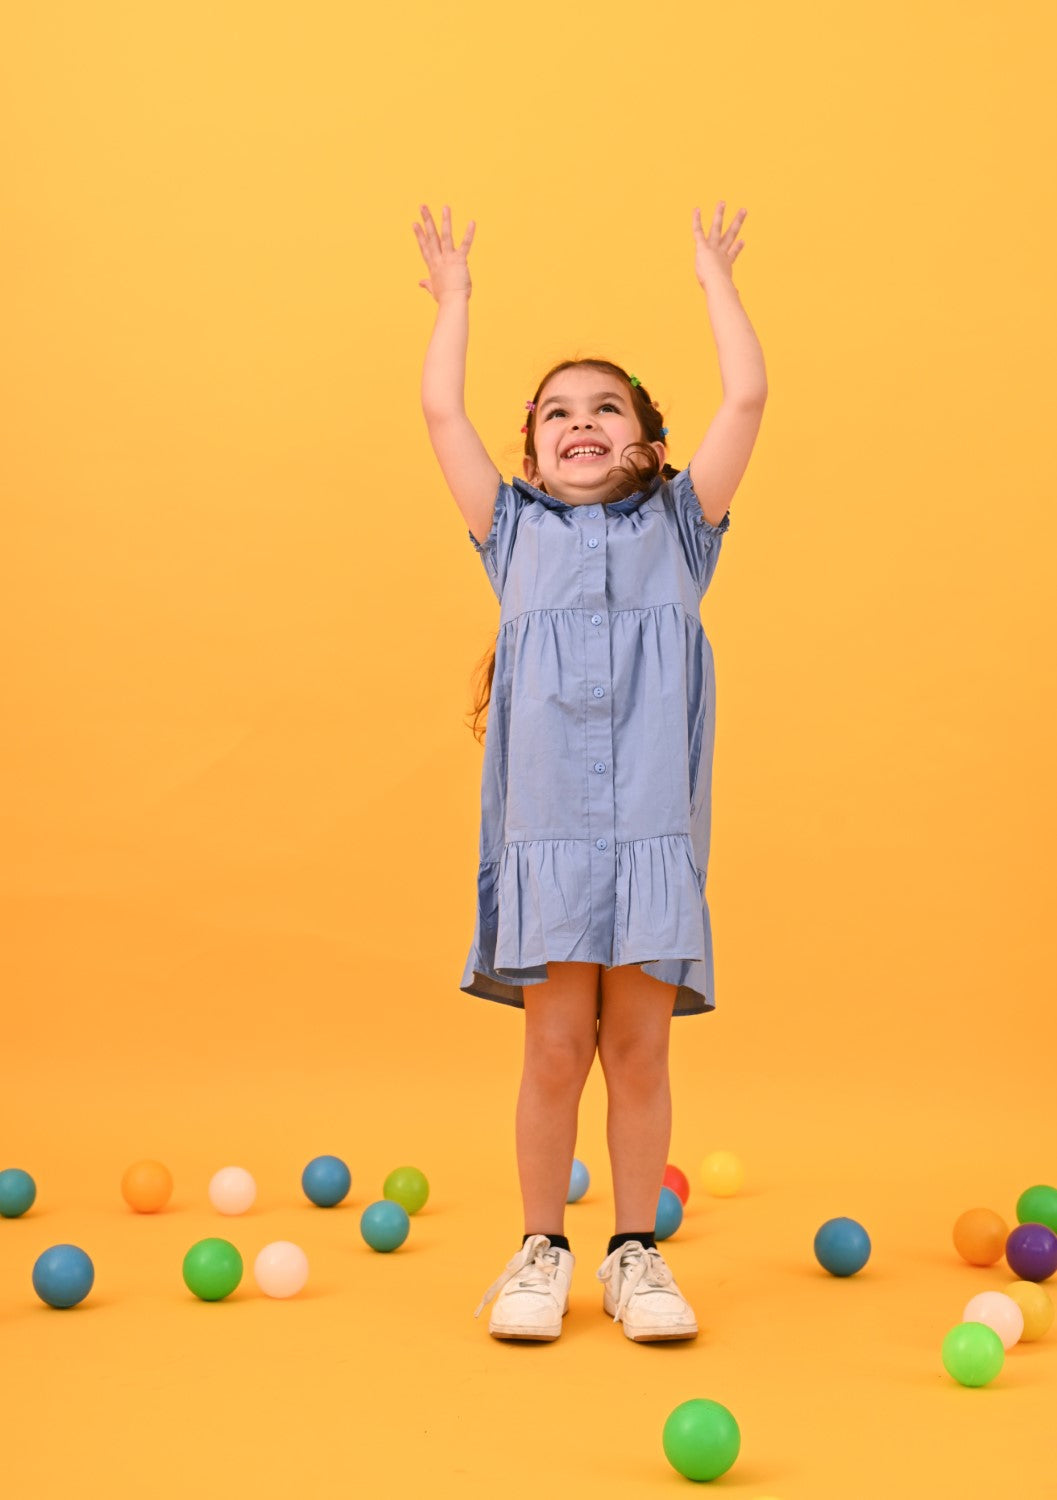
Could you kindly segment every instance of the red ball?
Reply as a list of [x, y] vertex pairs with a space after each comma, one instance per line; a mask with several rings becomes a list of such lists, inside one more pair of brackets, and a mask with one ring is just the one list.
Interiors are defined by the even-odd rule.
[[687, 1202], [690, 1190], [690, 1183], [686, 1175], [676, 1166], [668, 1164], [665, 1169], [663, 1180], [663, 1185], [667, 1186], [675, 1192], [684, 1206]]

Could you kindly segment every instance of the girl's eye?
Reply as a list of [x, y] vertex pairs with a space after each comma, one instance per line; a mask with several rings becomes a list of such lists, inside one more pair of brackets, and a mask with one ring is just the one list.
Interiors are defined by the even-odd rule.
[[[565, 410], [560, 408], [552, 408], [545, 420], [550, 420], [550, 418], [559, 415], [566, 415]], [[608, 409], [616, 412], [618, 410], [612, 402], [605, 402], [600, 405], [598, 410]]]

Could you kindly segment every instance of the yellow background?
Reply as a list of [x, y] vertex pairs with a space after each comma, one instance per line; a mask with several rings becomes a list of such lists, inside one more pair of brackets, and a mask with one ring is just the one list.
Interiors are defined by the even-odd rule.
[[[721, 1490], [782, 1500], [1000, 1494], [1052, 1494], [1057, 1335], [1013, 1350], [992, 1387], [966, 1391], [942, 1371], [939, 1344], [973, 1292], [1009, 1279], [959, 1262], [949, 1232], [962, 1209], [989, 1204], [1010, 1220], [1021, 1189], [1054, 1179], [1053, 423], [1056, 29], [1046, 3], [605, 6], [125, 4], [27, 6], [7, 19], [0, 75], [4, 140], [2, 833], [4, 936], [0, 1165], [31, 1170], [40, 1188], [32, 1213], [0, 1224], [0, 1364], [10, 1493], [159, 1494], [677, 1494], [659, 1437], [671, 1407], [695, 1395], [723, 1401], [740, 1421], [743, 1451]], [[495, 636], [497, 604], [428, 445], [417, 392], [433, 311], [411, 227], [422, 201], [476, 222], [467, 407], [504, 475], [517, 471], [524, 400], [556, 359], [600, 352], [640, 375], [665, 412], [677, 468], [698, 444], [721, 394], [715, 346], [693, 266], [692, 209], [749, 208], [734, 277], [765, 352], [771, 399], [702, 616], [716, 654], [718, 718], [709, 894], [716, 944], [717, 1012], [673, 1023], [674, 1159], [692, 1175], [713, 1147], [737, 1150], [749, 1171], [743, 1195], [720, 1202], [696, 1190], [667, 1255], [703, 1326], [693, 1346], [636, 1347], [602, 1317], [595, 1273], [611, 1228], [601, 1077], [588, 1080], [578, 1147], [594, 1183], [566, 1220], [578, 1267], [564, 1336], [555, 1346], [499, 1346], [471, 1311], [521, 1239], [512, 1132], [522, 1017], [458, 990], [473, 927], [481, 750], [467, 727], [473, 668]], [[359, 1240], [358, 1214], [403, 1161], [425, 1169], [434, 1192], [401, 1251], [379, 1257]], [[84, 1305], [60, 1315], [36, 1301], [29, 1272], [43, 1248], [69, 1240], [93, 1255], [97, 1285]], [[243, 1287], [225, 1304], [196, 1303], [179, 1276], [183, 1252], [207, 1233], [231, 1237], [247, 1262]], [[860, 1218], [874, 1241], [869, 1267], [847, 1282], [824, 1276], [810, 1255], [817, 1225], [840, 1213]], [[313, 1275], [301, 1298], [278, 1304], [255, 1291], [252, 1258], [277, 1237], [305, 1245]], [[143, 1155], [165, 1159], [178, 1184], [166, 1215], [131, 1216], [117, 1193], [124, 1166]], [[321, 1151], [349, 1161], [354, 1190], [340, 1210], [311, 1210], [299, 1192], [300, 1168]], [[238, 1221], [211, 1212], [205, 1185], [229, 1161], [255, 1172], [259, 1205]]]

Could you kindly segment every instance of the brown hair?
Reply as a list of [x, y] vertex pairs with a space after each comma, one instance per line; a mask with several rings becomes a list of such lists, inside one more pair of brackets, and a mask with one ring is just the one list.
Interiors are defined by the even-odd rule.
[[[535, 408], [542, 390], [554, 376], [569, 368], [590, 367], [617, 378], [626, 386], [643, 435], [642, 441], [629, 445], [622, 457], [624, 461], [608, 472], [614, 483], [607, 500], [616, 500], [646, 489], [659, 473], [665, 480], [674, 478], [677, 471], [668, 463], [661, 464], [651, 443], [664, 441], [663, 416], [641, 383], [632, 385], [630, 376], [621, 366], [604, 359], [586, 358], [561, 362], [547, 371], [537, 386], [526, 423], [524, 454], [535, 462]], [[477, 687], [470, 728], [479, 742], [483, 741], [485, 730], [483, 722], [490, 700], [495, 664], [494, 642], [476, 668]]]

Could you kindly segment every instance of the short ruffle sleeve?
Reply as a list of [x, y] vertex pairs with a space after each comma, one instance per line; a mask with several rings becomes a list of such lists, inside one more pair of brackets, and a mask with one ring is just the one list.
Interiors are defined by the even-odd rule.
[[467, 533], [475, 549], [481, 558], [496, 596], [501, 601], [516, 537], [519, 519], [525, 503], [524, 498], [511, 485], [501, 478], [496, 497], [491, 528], [483, 546], [469, 528]]
[[686, 560], [702, 596], [708, 587], [718, 562], [722, 539], [730, 524], [729, 509], [717, 525], [710, 524], [703, 514], [691, 480], [688, 466], [663, 486], [667, 504], [671, 510]]

